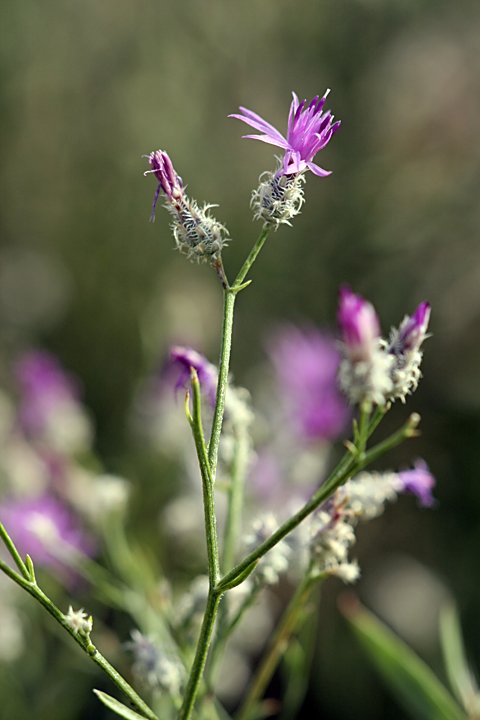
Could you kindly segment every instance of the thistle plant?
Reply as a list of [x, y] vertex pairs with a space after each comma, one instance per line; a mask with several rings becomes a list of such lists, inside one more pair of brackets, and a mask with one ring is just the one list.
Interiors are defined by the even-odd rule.
[[[124, 479], [86, 471], [79, 456], [79, 447], [93, 455], [88, 418], [82, 413], [75, 390], [51, 360], [41, 356], [19, 366], [18, 377], [25, 390], [19, 416], [22, 441], [61, 472], [62, 481], [47, 481], [40, 495], [25, 501], [14, 497], [0, 506], [0, 534], [16, 569], [0, 558], [0, 569], [41, 604], [125, 695], [131, 706], [97, 690], [100, 700], [122, 718], [212, 718], [220, 720], [229, 716], [216, 693], [219, 670], [240, 625], [255, 611], [265, 587], [275, 585], [286, 573], [295, 587], [290, 601], [264, 649], [264, 655], [241, 700], [237, 718], [248, 720], [266, 715], [263, 695], [291, 640], [305, 620], [307, 602], [314, 589], [331, 576], [353, 584], [362, 572], [352, 552], [357, 524], [376, 517], [401, 493], [413, 493], [422, 507], [432, 507], [434, 480], [424, 460], [417, 460], [412, 469], [395, 472], [368, 472], [368, 466], [400, 443], [418, 434], [419, 416], [413, 412], [393, 435], [377, 443], [371, 437], [395, 400], [403, 402], [416, 390], [421, 374], [422, 344], [426, 337], [431, 307], [424, 302], [384, 339], [375, 307], [347, 286], [341, 287], [338, 312], [339, 342], [315, 329], [289, 328], [271, 342], [269, 349], [285, 403], [281, 412], [292, 430], [282, 435], [270, 417], [271, 437], [257, 444], [251, 395], [231, 382], [230, 359], [234, 310], [237, 296], [249, 287], [248, 274], [272, 229], [291, 222], [304, 204], [304, 187], [309, 171], [322, 179], [331, 173], [313, 162], [315, 157], [329, 142], [340, 125], [324, 107], [328, 92], [306, 104], [293, 95], [286, 137], [250, 109], [233, 115], [262, 133], [247, 136], [283, 149], [276, 170], [263, 173], [251, 199], [255, 218], [261, 222], [260, 234], [232, 283], [221, 261], [230, 233], [209, 213], [213, 205], [200, 206], [186, 195], [184, 184], [167, 153], [159, 150], [146, 155], [157, 184], [151, 219], [160, 196], [173, 219], [172, 228], [176, 247], [191, 260], [209, 263], [219, 276], [224, 296], [222, 337], [218, 368], [193, 348], [174, 346], [162, 371], [161, 387], [185, 395], [185, 413], [200, 473], [203, 502], [203, 530], [206, 541], [205, 574], [193, 579], [190, 589], [178, 600], [165, 578], [150, 577], [145, 558], [130, 544], [124, 529], [129, 486]], [[34, 562], [60, 573], [66, 585], [79, 575], [89, 579], [102, 601], [129, 614], [136, 625], [124, 647], [132, 657], [132, 675], [149, 699], [147, 704], [94, 646], [95, 620], [84, 608], [59, 609], [37, 584]], [[353, 415], [352, 437], [345, 440], [345, 453], [329, 473], [332, 443], [344, 433]], [[63, 438], [54, 422], [63, 413], [71, 434]], [[109, 557], [111, 571], [92, 558], [103, 552]], [[219, 493], [225, 494], [222, 519], [216, 503]], [[198, 508], [202, 501], [198, 487], [191, 493]], [[90, 526], [90, 534], [79, 527], [78, 517]]]

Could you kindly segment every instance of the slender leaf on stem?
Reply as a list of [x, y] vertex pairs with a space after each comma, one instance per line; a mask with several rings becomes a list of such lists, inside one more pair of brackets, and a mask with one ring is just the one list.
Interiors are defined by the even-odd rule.
[[457, 608], [453, 603], [448, 603], [442, 609], [440, 620], [440, 635], [446, 671], [450, 685], [454, 693], [465, 709], [470, 717], [480, 717], [480, 695], [478, 686], [467, 661]]
[[288, 646], [291, 636], [298, 628], [300, 620], [304, 612], [305, 604], [314, 585], [321, 580], [322, 576], [317, 575], [313, 576], [308, 572], [296, 590], [270, 641], [266, 652], [259, 666], [238, 716], [239, 720], [250, 720], [256, 716], [259, 703], [274, 673]]
[[467, 720], [467, 716], [428, 666], [397, 636], [383, 623], [361, 605], [353, 594], [344, 595], [340, 604], [340, 608], [367, 654], [383, 679], [410, 713], [419, 720]]
[[0, 523], [0, 537], [3, 541], [7, 549], [22, 575], [26, 580], [32, 580], [32, 577], [29, 572], [18, 551], [3, 525], [4, 524]]
[[93, 691], [104, 705], [121, 717], [125, 720], [145, 720], [144, 716], [140, 715], [107, 694], [101, 691], [94, 689]]

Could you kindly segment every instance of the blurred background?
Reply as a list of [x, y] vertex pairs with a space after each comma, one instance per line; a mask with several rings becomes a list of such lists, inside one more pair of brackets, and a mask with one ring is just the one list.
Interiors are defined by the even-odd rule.
[[[442, 674], [435, 624], [439, 600], [450, 593], [458, 602], [472, 663], [480, 668], [480, 519], [480, 203], [480, 6], [473, 0], [180, 0], [43, 0], [2, 0], [0, 86], [0, 378], [5, 389], [15, 392], [10, 366], [24, 351], [37, 346], [55, 354], [65, 368], [80, 379], [84, 399], [96, 426], [96, 449], [108, 472], [126, 475], [136, 488], [130, 522], [162, 558], [167, 551], [156, 528], [161, 507], [175, 492], [176, 476], [165, 461], [143, 449], [132, 431], [131, 410], [143, 379], [156, 368], [172, 343], [190, 344], [217, 363], [222, 301], [218, 278], [209, 266], [193, 266], [174, 250], [168, 216], [159, 205], [155, 224], [148, 223], [156, 184], [141, 156], [159, 148], [168, 151], [192, 198], [218, 204], [214, 215], [229, 228], [232, 240], [223, 257], [228, 276], [233, 277], [261, 229], [252, 223], [249, 199], [261, 172], [275, 168], [273, 147], [241, 139], [247, 128], [227, 115], [244, 104], [284, 132], [292, 89], [303, 99], [332, 90], [327, 105], [342, 122], [341, 129], [316, 162], [334, 173], [325, 179], [308, 176], [305, 207], [293, 226], [271, 235], [251, 274], [253, 284], [237, 301], [232, 369], [236, 382], [260, 397], [266, 338], [280, 322], [307, 323], [334, 329], [338, 285], [345, 281], [375, 304], [385, 333], [426, 298], [432, 303], [431, 339], [426, 342], [422, 381], [415, 397], [393, 409], [379, 434], [386, 434], [414, 410], [422, 415], [422, 436], [380, 462], [379, 469], [406, 466], [413, 457], [424, 456], [437, 480], [438, 507], [421, 511], [406, 497], [360, 532], [356, 551], [364, 576], [357, 587], [360, 597], [409, 641]], [[407, 717], [377, 680], [335, 607], [341, 583], [334, 579], [325, 586], [311, 686], [302, 716], [341, 720]], [[89, 692], [99, 681], [85, 658], [75, 656], [56, 670], [55, 689], [39, 690], [52, 680], [46, 649], [44, 657], [0, 661], [2, 694], [15, 677], [32, 719], [105, 717]], [[31, 635], [52, 633], [50, 620], [24, 601]], [[68, 711], [58, 710], [58, 688], [76, 699]], [[19, 679], [19, 663], [23, 663], [25, 680]]]

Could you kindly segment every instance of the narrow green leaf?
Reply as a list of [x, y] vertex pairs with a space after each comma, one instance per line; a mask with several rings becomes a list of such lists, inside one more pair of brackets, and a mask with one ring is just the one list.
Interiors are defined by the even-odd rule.
[[144, 716], [137, 713], [104, 692], [94, 689], [93, 691], [104, 705], [121, 717], [127, 720], [145, 720]]
[[410, 713], [419, 720], [468, 720], [465, 714], [428, 666], [397, 636], [375, 616], [364, 608], [352, 594], [341, 601], [341, 610], [381, 676]]
[[468, 664], [465, 651], [457, 608], [454, 603], [447, 603], [442, 609], [440, 620], [440, 636], [446, 671], [452, 690], [469, 714], [475, 709], [477, 713], [480, 706], [479, 690], [472, 672]]
[[234, 580], [227, 584], [223, 585], [220, 583], [218, 588], [222, 593], [232, 589], [236, 587], [245, 581], [254, 570], [258, 564], [258, 560], [256, 560], [248, 566], [239, 576], [237, 576]]

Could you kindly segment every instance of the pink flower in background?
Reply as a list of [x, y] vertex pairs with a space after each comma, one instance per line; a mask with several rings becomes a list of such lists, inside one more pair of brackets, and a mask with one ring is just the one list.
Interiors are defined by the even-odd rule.
[[88, 555], [93, 555], [93, 546], [91, 541], [81, 529], [76, 520], [68, 510], [59, 500], [52, 496], [47, 495], [35, 499], [8, 501], [0, 506], [0, 520], [16, 546], [21, 556], [30, 555], [34, 563], [47, 566], [60, 566], [69, 565], [79, 554]]
[[341, 357], [331, 336], [316, 329], [302, 330], [293, 326], [282, 329], [270, 344], [269, 353], [279, 381], [280, 391], [285, 401], [289, 415], [300, 431], [309, 440], [317, 439], [334, 440], [345, 430], [351, 414], [346, 401], [337, 388], [336, 375]]
[[352, 362], [370, 360], [381, 334], [379, 319], [372, 304], [359, 295], [352, 292], [348, 286], [342, 286], [340, 290], [340, 297], [337, 318], [346, 352]]
[[333, 124], [333, 116], [330, 111], [322, 112], [329, 91], [322, 97], [316, 96], [305, 109], [306, 99], [300, 103], [296, 94], [292, 92], [293, 98], [289, 112], [287, 136], [286, 138], [273, 126], [255, 113], [243, 107], [239, 108], [242, 114], [233, 114], [229, 116], [239, 119], [261, 132], [261, 135], [248, 135], [242, 137], [254, 139], [277, 146], [285, 150], [283, 165], [277, 176], [301, 173], [309, 169], [315, 174], [321, 177], [329, 175], [332, 171], [327, 171], [312, 162], [315, 155], [326, 146], [340, 125], [340, 120]]
[[410, 470], [402, 471], [398, 473], [398, 479], [402, 486], [402, 490], [408, 492], [415, 494], [419, 500], [419, 504], [424, 507], [431, 507], [437, 502], [431, 493], [436, 484], [435, 479], [429, 470], [427, 465], [424, 460], [420, 459], [416, 461], [414, 469]]
[[69, 455], [86, 450], [90, 446], [93, 434], [90, 420], [79, 400], [78, 384], [66, 374], [55, 357], [44, 351], [29, 351], [16, 364], [14, 371], [20, 386], [21, 395], [18, 414], [20, 426], [28, 437], [41, 443], [44, 450], [48, 449], [56, 453]]
[[72, 379], [67, 376], [55, 357], [47, 352], [34, 350], [27, 353], [18, 361], [15, 367], [15, 374], [20, 386], [22, 395], [19, 414], [22, 427], [28, 434], [38, 434], [42, 432], [49, 419], [51, 414], [56, 412], [59, 406], [68, 403], [76, 403], [78, 396], [78, 388]]
[[192, 366], [196, 371], [203, 391], [210, 400], [213, 406], [215, 401], [215, 397], [217, 385], [217, 368], [212, 364], [201, 354], [191, 348], [179, 346], [174, 346], [170, 351], [169, 360], [165, 369], [165, 374], [169, 381], [175, 378], [175, 391], [189, 387]]

